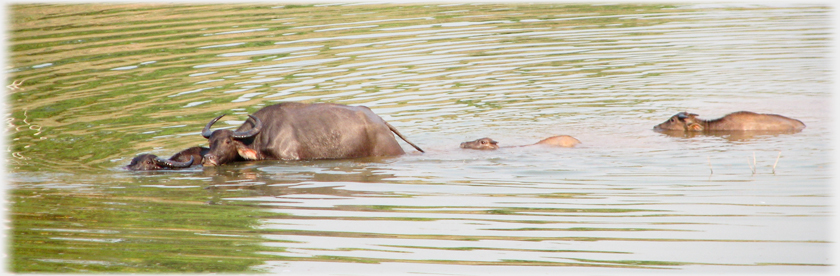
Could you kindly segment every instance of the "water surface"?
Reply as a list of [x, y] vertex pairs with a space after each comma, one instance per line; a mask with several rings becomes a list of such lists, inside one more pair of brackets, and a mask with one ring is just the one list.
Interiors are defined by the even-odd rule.
[[[10, 6], [7, 118], [11, 270], [17, 272], [260, 272], [362, 275], [374, 273], [475, 275], [557, 273], [825, 273], [831, 271], [831, 128], [830, 7], [813, 5], [694, 5], [452, 4], [338, 4], [266, 5], [27, 4]], [[402, 157], [322, 161], [265, 161], [165, 172], [129, 172], [122, 169], [138, 153], [167, 156], [191, 146], [207, 144], [199, 132], [211, 118], [228, 113], [215, 127], [234, 128], [261, 107], [284, 101], [325, 102], [367, 106], [428, 152], [421, 154], [402, 143], [408, 154]], [[653, 126], [684, 110], [710, 120], [738, 110], [780, 114], [804, 121], [808, 128], [796, 134], [670, 136], [652, 131]], [[489, 152], [460, 150], [458, 143], [489, 136], [504, 146], [524, 145], [564, 133], [584, 142], [576, 148], [520, 147]]]

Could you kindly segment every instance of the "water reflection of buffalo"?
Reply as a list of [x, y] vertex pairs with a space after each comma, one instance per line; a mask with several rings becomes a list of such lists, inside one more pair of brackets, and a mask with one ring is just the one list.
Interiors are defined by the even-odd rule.
[[201, 164], [203, 161], [203, 155], [209, 151], [209, 148], [203, 147], [192, 147], [175, 154], [168, 159], [164, 159], [152, 154], [141, 154], [134, 158], [126, 168], [130, 170], [151, 170], [174, 169], [185, 168], [189, 167], [193, 164]]
[[288, 102], [265, 107], [251, 115], [249, 119], [235, 131], [221, 129], [210, 132], [210, 127], [224, 115], [215, 118], [208, 123], [202, 131], [202, 135], [209, 140], [210, 151], [204, 156], [203, 165], [208, 166], [220, 165], [239, 160], [263, 160], [270, 159], [293, 160], [335, 159], [377, 156], [395, 156], [406, 154], [394, 137], [394, 133], [422, 153], [424, 151], [410, 142], [392, 126], [366, 107], [324, 103], [304, 103]]
[[[542, 140], [534, 144], [517, 146], [512, 147], [520, 147], [537, 145], [541, 145], [557, 147], [573, 147], [581, 143], [579, 140], [571, 136], [565, 135], [560, 135], [556, 136], [553, 136]], [[491, 150], [499, 149], [498, 142], [490, 138], [483, 138], [475, 140], [460, 143], [460, 147], [466, 149]]]
[[742, 111], [729, 114], [721, 118], [710, 120], [705, 120], [697, 118], [698, 115], [685, 112], [681, 112], [673, 116], [667, 121], [655, 126], [654, 129], [660, 131], [674, 131], [697, 132], [722, 131], [771, 131], [798, 132], [805, 128], [805, 124], [798, 120], [774, 114], [762, 114], [745, 111]]

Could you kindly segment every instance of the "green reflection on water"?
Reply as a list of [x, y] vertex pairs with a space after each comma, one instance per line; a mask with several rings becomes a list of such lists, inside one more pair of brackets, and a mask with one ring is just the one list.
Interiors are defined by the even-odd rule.
[[[23, 81], [22, 89], [7, 94], [10, 105], [10, 152], [17, 154], [10, 163], [12, 172], [70, 172], [74, 177], [55, 181], [57, 186], [90, 183], [89, 188], [51, 188], [15, 182], [10, 193], [12, 228], [10, 268], [18, 272], [242, 272], [269, 259], [374, 263], [399, 261], [450, 264], [613, 266], [634, 267], [686, 265], [675, 261], [606, 261], [582, 259], [556, 263], [531, 260], [506, 260], [482, 262], [435, 260], [403, 260], [321, 255], [298, 258], [271, 256], [260, 252], [280, 251], [284, 248], [262, 246], [263, 234], [365, 238], [387, 238], [476, 241], [483, 240], [532, 241], [554, 240], [575, 241], [624, 240], [620, 237], [527, 237], [366, 233], [308, 230], [254, 230], [261, 218], [285, 218], [283, 214], [263, 212], [261, 208], [222, 198], [256, 196], [253, 190], [204, 189], [209, 183], [138, 174], [123, 180], [90, 181], [100, 177], [103, 168], [126, 164], [133, 155], [152, 148], [164, 149], [167, 154], [207, 141], [198, 135], [177, 136], [200, 130], [209, 119], [235, 108], [249, 114], [261, 108], [252, 101], [233, 103], [242, 93], [223, 94], [254, 76], [241, 72], [239, 66], [196, 69], [196, 65], [230, 61], [219, 54], [262, 50], [279, 47], [275, 43], [312, 38], [377, 33], [364, 28], [318, 33], [313, 26], [373, 20], [369, 13], [389, 19], [428, 16], [431, 20], [376, 23], [380, 29], [431, 23], [433, 29], [443, 29], [442, 24], [473, 20], [520, 22], [524, 19], [580, 19], [530, 22], [528, 27], [579, 30], [651, 26], [669, 22], [668, 17], [613, 17], [608, 15], [671, 13], [668, 5], [473, 5], [466, 13], [441, 15], [450, 8], [435, 6], [368, 5], [343, 7], [319, 7], [311, 5], [286, 5], [280, 10], [258, 5], [119, 5], [11, 5], [10, 43], [12, 69], [8, 82]], [[614, 208], [493, 208], [488, 210], [462, 211], [452, 213], [506, 215], [514, 222], [517, 215], [536, 211], [547, 217], [553, 214], [664, 216], [665, 210]], [[465, 114], [498, 110], [523, 101], [534, 101], [528, 92], [499, 99], [453, 97], [441, 105], [471, 106], [461, 113], [439, 113], [434, 119], [449, 120]], [[576, 70], [550, 73], [554, 76], [578, 74], [575, 78], [603, 78], [626, 74], [606, 65], [593, 64], [584, 57], [533, 64]], [[585, 89], [551, 97], [568, 97], [570, 107], [636, 106], [652, 101], [645, 96], [629, 94], [590, 101]], [[495, 231], [568, 231], [576, 234], [591, 231], [684, 231], [675, 229], [574, 227], [568, 228], [544, 228], [522, 227]], [[340, 46], [364, 42], [382, 42], [386, 39], [325, 40], [316, 58], [341, 56]], [[431, 209], [440, 207], [382, 205], [337, 206], [338, 211], [396, 212], [402, 209]], [[566, 38], [510, 37], [499, 40], [504, 43], [574, 42]], [[363, 88], [369, 94], [392, 88], [417, 91], [417, 84], [409, 81]], [[248, 56], [248, 67], [259, 67], [272, 59], [291, 57], [289, 53]], [[592, 40], [604, 43], [619, 43], [618, 38], [659, 34], [654, 30], [629, 30], [621, 36]], [[316, 84], [307, 93], [315, 102], [330, 98], [334, 91]], [[464, 80], [443, 78], [455, 88], [490, 88], [490, 84], [472, 84]], [[383, 182], [383, 177], [337, 176], [335, 181]], [[536, 197], [564, 199], [590, 195], [586, 193], [549, 193]], [[266, 31], [225, 36], [204, 36], [233, 30], [260, 28]], [[282, 89], [265, 82], [246, 93], [272, 93]], [[435, 221], [439, 218], [385, 217], [368, 220]], [[282, 85], [306, 79], [292, 74], [277, 74]], [[493, 58], [499, 55], [478, 51], [464, 51], [471, 57]], [[471, 247], [403, 247], [445, 250], [479, 250]], [[459, 63], [443, 69], [456, 72], [468, 66]], [[229, 77], [204, 87], [195, 82]], [[185, 104], [207, 100], [198, 108], [184, 109]], [[355, 95], [331, 99], [353, 104]], [[141, 185], [183, 185], [187, 188], [145, 187]], [[649, 71], [639, 78], [658, 76], [669, 72]], [[223, 173], [205, 168], [204, 174], [219, 178]], [[273, 19], [299, 17], [295, 25]], [[403, 108], [412, 104], [407, 100], [386, 107]], [[368, 101], [387, 100], [390, 94], [369, 97]], [[230, 47], [201, 48], [233, 42], [239, 43]], [[347, 61], [362, 62], [364, 58], [352, 54]], [[192, 77], [192, 73], [212, 72], [206, 77]], [[182, 94], [197, 88], [207, 88], [200, 93]], [[577, 252], [564, 250], [531, 250], [539, 252]], [[336, 251], [359, 251], [371, 249], [341, 248]], [[327, 181], [329, 174], [317, 176], [315, 181]], [[397, 68], [416, 69], [414, 65], [398, 64]], [[351, 66], [346, 72], [365, 71]], [[556, 223], [528, 220], [521, 223]], [[653, 241], [675, 241], [679, 239], [649, 239]], [[313, 194], [333, 194], [312, 189]], [[131, 71], [113, 69], [135, 66]], [[233, 175], [228, 178], [238, 180], [244, 175]], [[527, 73], [535, 69], [522, 69], [516, 72]], [[226, 118], [243, 119], [243, 114]], [[462, 16], [483, 16], [468, 20]], [[654, 65], [641, 62], [636, 67]]]
[[13, 223], [10, 270], [16, 272], [85, 272], [96, 271], [119, 272], [233, 272], [248, 271], [249, 267], [262, 263], [267, 256], [257, 253], [278, 250], [260, 246], [261, 239], [252, 227], [256, 224], [261, 211], [246, 205], [220, 205], [207, 203], [208, 194], [200, 188], [169, 189], [134, 187], [129, 186], [122, 189], [114, 189], [103, 192], [77, 193], [66, 190], [21, 188], [12, 190], [11, 216]]

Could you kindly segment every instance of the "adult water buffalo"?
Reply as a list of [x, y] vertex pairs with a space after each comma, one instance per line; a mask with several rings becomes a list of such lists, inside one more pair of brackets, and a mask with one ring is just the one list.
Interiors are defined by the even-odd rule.
[[[573, 137], [568, 135], [559, 135], [546, 138], [534, 144], [515, 146], [510, 147], [521, 147], [539, 145], [558, 147], [573, 147], [581, 143], [580, 141]], [[499, 149], [498, 142], [490, 138], [483, 138], [475, 140], [460, 143], [460, 147], [466, 149], [491, 150]]]
[[292, 160], [335, 159], [377, 156], [395, 156], [406, 154], [394, 137], [392, 132], [401, 138], [420, 152], [425, 152], [409, 141], [393, 127], [365, 106], [350, 106], [327, 103], [308, 103], [287, 102], [265, 107], [251, 115], [249, 119], [235, 131], [221, 129], [213, 131], [209, 128], [225, 114], [211, 120], [202, 131], [202, 135], [209, 140], [210, 151], [204, 156], [203, 165], [208, 166], [220, 165], [239, 160], [264, 160], [269, 159]]
[[151, 154], [142, 154], [132, 159], [129, 165], [126, 166], [126, 169], [133, 170], [151, 170], [174, 169], [187, 168], [194, 164], [201, 164], [203, 160], [203, 155], [209, 151], [209, 148], [203, 147], [192, 147], [175, 154], [167, 160]]
[[665, 131], [705, 132], [708, 131], [799, 131], [805, 128], [805, 124], [798, 120], [774, 114], [762, 114], [746, 111], [738, 111], [714, 120], [705, 120], [697, 118], [698, 115], [685, 112], [681, 112], [673, 116], [667, 121], [655, 126], [654, 130]]

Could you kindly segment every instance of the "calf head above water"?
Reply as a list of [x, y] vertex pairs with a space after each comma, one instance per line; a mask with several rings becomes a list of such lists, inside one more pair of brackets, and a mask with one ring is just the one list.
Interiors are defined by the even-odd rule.
[[460, 145], [461, 148], [467, 149], [490, 150], [495, 150], [499, 148], [497, 144], [498, 142], [493, 140], [490, 138], [483, 138], [472, 141], [462, 142]]
[[703, 131], [703, 126], [697, 119], [697, 114], [690, 113], [686, 112], [681, 112], [677, 114], [672, 116], [669, 120], [658, 125], [653, 128], [659, 130], [684, 131]]
[[216, 130], [211, 132], [210, 127], [226, 114], [223, 114], [211, 120], [205, 127], [202, 132], [202, 136], [208, 139], [210, 151], [204, 157], [203, 166], [214, 166], [231, 162], [239, 158], [247, 160], [255, 160], [259, 159], [257, 151], [248, 147], [242, 140], [251, 138], [258, 134], [262, 128], [262, 124], [260, 120], [252, 115], [248, 115], [254, 122], [254, 127], [246, 131], [233, 131], [225, 129]]

